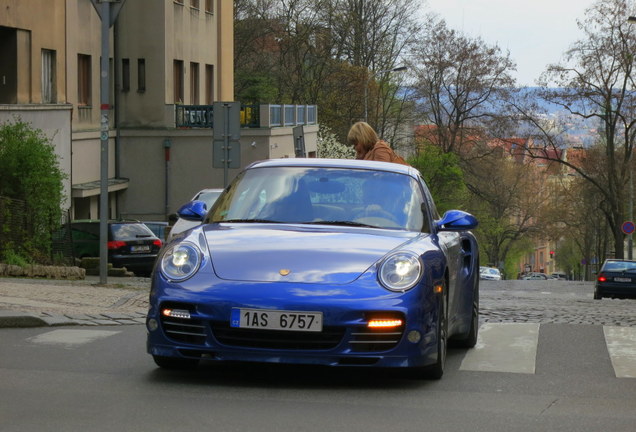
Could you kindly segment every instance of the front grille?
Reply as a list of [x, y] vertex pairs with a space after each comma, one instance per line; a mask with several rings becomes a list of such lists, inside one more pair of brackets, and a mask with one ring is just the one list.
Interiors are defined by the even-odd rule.
[[305, 332], [270, 330], [260, 330], [233, 328], [226, 322], [214, 322], [212, 325], [212, 331], [215, 337], [221, 344], [229, 346], [254, 348], [273, 349], [306, 350], [322, 350], [331, 349], [337, 346], [341, 341], [345, 332], [344, 328], [334, 327], [326, 327], [320, 332]]
[[200, 320], [194, 319], [185, 319], [161, 316], [162, 327], [167, 337], [175, 341], [189, 344], [202, 345], [205, 343], [206, 335], [205, 326]]
[[393, 348], [398, 344], [402, 337], [403, 333], [403, 327], [396, 328], [398, 329], [393, 328], [389, 330], [383, 330], [362, 328], [352, 333], [350, 342], [352, 351], [355, 352], [370, 352], [385, 351]]

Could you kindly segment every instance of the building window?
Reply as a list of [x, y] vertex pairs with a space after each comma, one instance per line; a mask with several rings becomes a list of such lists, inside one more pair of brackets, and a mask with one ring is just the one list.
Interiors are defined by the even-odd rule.
[[89, 55], [78, 54], [78, 96], [77, 101], [79, 106], [91, 106], [91, 56]]
[[198, 105], [200, 103], [199, 96], [199, 63], [190, 62], [190, 103], [194, 105]]
[[205, 12], [208, 13], [213, 14], [214, 12], [214, 8], [213, 3], [214, 5], [214, 0], [205, 0]]
[[197, 9], [199, 9], [199, 0], [191, 0], [191, 7]]
[[129, 59], [125, 58], [123, 59], [122, 60], [122, 86], [121, 88], [122, 92], [128, 92], [130, 89], [130, 63]]
[[42, 103], [46, 104], [49, 103], [57, 103], [56, 92], [56, 51], [52, 50], [43, 49], [41, 54], [42, 80]]
[[142, 93], [146, 92], [146, 75], [145, 60], [144, 58], [140, 58], [137, 62], [138, 69], [137, 82], [137, 92]]
[[184, 1], [185, 0], [174, 0], [174, 2], [179, 4], [183, 5]]
[[206, 65], [205, 78], [205, 101], [207, 105], [212, 105], [214, 101], [214, 65]]
[[174, 91], [173, 95], [175, 104], [184, 103], [184, 66], [183, 61], [179, 60], [174, 60], [173, 69], [173, 79]]

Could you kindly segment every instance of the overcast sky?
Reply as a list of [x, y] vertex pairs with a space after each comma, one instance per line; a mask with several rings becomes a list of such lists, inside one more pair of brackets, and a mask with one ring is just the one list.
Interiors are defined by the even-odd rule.
[[509, 50], [512, 58], [517, 64], [517, 79], [519, 85], [530, 86], [535, 85], [535, 81], [545, 69], [547, 64], [558, 62], [563, 54], [573, 42], [584, 36], [577, 26], [576, 19], [583, 20], [585, 11], [595, 0], [425, 0], [428, 5], [427, 10], [432, 10], [447, 22], [448, 27], [462, 32], [472, 37], [480, 37], [490, 44], [497, 43], [504, 51]]

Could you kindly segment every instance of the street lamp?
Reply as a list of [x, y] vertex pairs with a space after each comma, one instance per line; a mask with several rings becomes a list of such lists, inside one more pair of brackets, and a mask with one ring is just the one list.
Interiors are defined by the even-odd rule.
[[[629, 164], [630, 163], [629, 169], [630, 177], [630, 184], [629, 215], [629, 221], [633, 223], [633, 206], [634, 196], [633, 175], [632, 158], [632, 154], [630, 154]], [[628, 234], [628, 259], [632, 261], [633, 255], [633, 233]], [[636, 16], [629, 16], [627, 20], [630, 24], [636, 23]]]
[[402, 71], [409, 69], [407, 66], [400, 66], [392, 69], [384, 70], [368, 73], [367, 76], [365, 86], [365, 110], [364, 119], [368, 124], [368, 105], [369, 91], [368, 91], [371, 78], [379, 74], [386, 73]]

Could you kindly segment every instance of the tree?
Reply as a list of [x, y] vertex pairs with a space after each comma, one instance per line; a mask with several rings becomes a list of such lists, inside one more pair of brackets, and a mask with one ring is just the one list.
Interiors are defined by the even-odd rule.
[[517, 242], [525, 238], [541, 238], [545, 233], [545, 226], [540, 222], [542, 213], [552, 199], [546, 188], [546, 176], [541, 169], [533, 164], [518, 160], [503, 151], [474, 150], [483, 156], [473, 158], [470, 164], [463, 164], [467, 187], [471, 193], [470, 198], [470, 208], [480, 222], [477, 234], [480, 241], [481, 248], [490, 263], [497, 266], [506, 261], [508, 253], [513, 250]]
[[450, 153], [445, 153], [437, 146], [427, 143], [421, 143], [421, 150], [416, 157], [409, 160], [409, 163], [420, 171], [429, 188], [434, 199], [438, 210], [442, 214], [448, 210], [460, 207], [466, 202], [466, 187], [464, 183], [464, 175], [459, 165], [459, 160], [456, 154]]
[[320, 125], [318, 133], [317, 150], [317, 156], [320, 158], [347, 159], [355, 159], [355, 151], [352, 146], [345, 145], [338, 142], [336, 135], [326, 126]]
[[617, 258], [624, 258], [623, 235], [620, 227], [626, 218], [630, 173], [633, 168], [632, 156], [636, 134], [636, 86], [632, 75], [636, 48], [636, 36], [633, 29], [627, 21], [627, 17], [634, 14], [634, 6], [625, 0], [597, 0], [586, 12], [586, 19], [577, 23], [586, 36], [575, 42], [565, 54], [562, 62], [548, 66], [540, 81], [541, 87], [539, 95], [544, 101], [564, 109], [570, 116], [600, 130], [599, 138], [596, 145], [603, 150], [595, 164], [586, 166], [564, 160], [554, 150], [563, 147], [563, 133], [567, 129], [555, 128], [553, 123], [547, 125], [537, 107], [530, 109], [515, 104], [519, 119], [531, 129], [534, 141], [543, 151], [533, 152], [533, 157], [564, 164], [596, 188], [602, 196], [602, 209], [613, 236], [613, 247]]
[[366, 95], [365, 100], [360, 103], [357, 115], [351, 122], [364, 118], [363, 113], [367, 113], [367, 120], [381, 135], [390, 140], [389, 134], [393, 134], [397, 128], [395, 119], [403, 113], [404, 94], [400, 97], [397, 91], [399, 86], [390, 84], [403, 76], [390, 71], [400, 65], [401, 60], [418, 40], [422, 26], [413, 13], [420, 7], [420, 0], [332, 0], [333, 8], [325, 21], [329, 23], [335, 42], [335, 59], [346, 62], [361, 69], [363, 73], [360, 77], [361, 93]]
[[363, 118], [365, 110], [364, 95], [367, 84], [371, 110], [370, 121], [379, 133], [391, 141], [398, 135], [399, 123], [404, 123], [404, 93], [398, 93], [399, 86], [391, 85], [393, 76], [384, 71], [394, 68], [409, 44], [414, 43], [419, 26], [414, 14], [420, 0], [235, 0], [235, 92], [237, 99], [248, 102], [319, 104], [321, 123], [326, 124], [343, 141], [351, 124]]
[[[561, 233], [563, 241], [559, 245], [557, 249], [557, 262], [560, 268], [569, 273], [577, 272], [586, 280], [590, 280], [592, 273], [592, 262], [600, 263], [609, 253], [610, 245], [608, 240], [612, 238], [610, 230], [602, 210], [603, 195], [589, 181], [574, 175], [567, 186], [567, 192], [562, 195], [561, 199], [563, 204], [560, 208], [563, 229]], [[589, 157], [586, 162], [594, 164], [595, 157]]]
[[63, 180], [66, 176], [61, 172], [53, 146], [50, 141], [40, 130], [34, 129], [22, 121], [17, 120], [13, 123], [7, 122], [0, 125], [0, 197], [24, 201], [23, 227], [26, 238], [22, 244], [3, 245], [4, 253], [8, 250], [36, 259], [48, 257], [52, 231], [59, 226], [63, 201]]
[[516, 68], [508, 53], [502, 53], [498, 46], [490, 46], [479, 38], [470, 38], [448, 28], [444, 21], [431, 16], [423, 35], [413, 51], [411, 66], [415, 75], [414, 92], [421, 102], [421, 115], [425, 122], [436, 126], [436, 142], [444, 151], [461, 153], [463, 144], [474, 134], [476, 129], [486, 130], [493, 119], [500, 119], [501, 102], [509, 97], [510, 88], [514, 86], [514, 80], [510, 74]]

